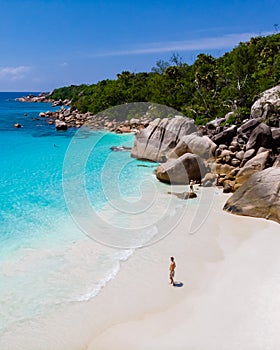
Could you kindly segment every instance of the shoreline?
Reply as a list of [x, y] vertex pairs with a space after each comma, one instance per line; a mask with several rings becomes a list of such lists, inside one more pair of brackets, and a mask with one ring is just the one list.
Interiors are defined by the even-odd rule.
[[144, 129], [154, 118], [149, 117], [133, 118], [130, 120], [118, 120], [110, 118], [107, 116], [101, 116], [99, 113], [95, 114], [88, 112], [83, 113], [71, 106], [71, 100], [66, 99], [64, 100], [54, 100], [50, 98], [51, 94], [50, 92], [43, 92], [38, 95], [29, 95], [16, 98], [16, 101], [23, 103], [51, 103], [52, 107], [60, 107], [60, 109], [56, 111], [47, 111], [38, 113], [38, 117], [47, 120], [49, 125], [55, 125], [57, 130], [66, 130], [69, 128], [73, 128], [78, 129], [84, 126], [86, 126], [94, 130], [104, 130], [117, 133], [117, 134], [128, 133], [134, 134]]
[[[148, 266], [144, 258], [145, 254], [140, 250], [134, 258], [134, 265], [142, 264], [143, 271], [137, 273], [141, 280], [149, 270], [150, 276], [146, 282], [132, 281], [139, 297], [131, 297], [133, 306], [130, 305], [130, 316], [125, 322], [119, 321], [93, 339], [87, 350], [102, 349], [167, 349], [171, 348], [176, 349], [234, 349], [238, 348], [251, 349], [263, 349], [267, 341], [279, 345], [280, 337], [275, 335], [273, 339], [267, 326], [266, 332], [260, 333], [263, 328], [262, 322], [254, 312], [255, 306], [264, 312], [267, 306], [272, 306], [278, 298], [273, 292], [274, 300], [269, 300], [270, 296], [265, 295], [262, 290], [262, 281], [269, 280], [273, 277], [265, 274], [275, 264], [271, 255], [262, 258], [250, 251], [255, 247], [259, 253], [264, 248], [270, 247], [268, 233], [272, 235], [275, 242], [280, 242], [280, 238], [276, 236], [278, 225], [264, 220], [234, 216], [220, 211], [226, 195], [221, 195], [203, 228], [193, 236], [184, 235], [183, 228], [186, 224], [185, 218], [176, 230], [175, 235], [170, 235], [150, 251], [151, 260], [155, 253], [157, 261]], [[177, 284], [181, 283], [182, 287], [173, 287], [168, 284], [168, 260], [170, 255], [174, 255], [177, 265], [175, 280]], [[131, 269], [128, 266], [117, 276], [119, 283], [124, 283]], [[244, 322], [243, 313], [247, 316], [245, 325], [248, 329], [242, 329], [239, 324]], [[265, 260], [267, 264], [262, 272], [260, 260]], [[276, 315], [276, 322], [270, 324], [276, 328], [280, 317]], [[258, 272], [261, 276], [252, 278], [249, 272], [254, 273]], [[270, 319], [271, 313], [260, 315], [265, 319]], [[271, 254], [277, 255], [277, 248], [272, 249]], [[234, 232], [241, 226], [243, 232]], [[249, 267], [241, 262], [250, 261]], [[146, 304], [139, 305], [139, 300]], [[125, 297], [121, 303], [126, 304]], [[238, 264], [239, 257], [243, 259]], [[261, 269], [255, 271], [256, 266]], [[254, 283], [250, 283], [250, 276]], [[266, 304], [262, 304], [265, 297]]]
[[[138, 250], [126, 261], [121, 264], [121, 268], [116, 277], [107, 284], [95, 298], [85, 302], [72, 303], [49, 315], [22, 323], [17, 329], [11, 329], [5, 336], [1, 349], [41, 350], [46, 349], [66, 350], [123, 349], [167, 349], [171, 346], [175, 349], [236, 349], [237, 345], [231, 335], [237, 334], [241, 323], [246, 319], [243, 314], [245, 309], [248, 318], [247, 327], [243, 333], [239, 329], [239, 348], [252, 349], [263, 349], [264, 342], [280, 342], [280, 337], [263, 332], [261, 342], [255, 311], [257, 306], [261, 310], [277, 302], [277, 293], [273, 293], [274, 298], [265, 299], [267, 304], [263, 304], [262, 286], [267, 285], [269, 281], [277, 286], [276, 274], [279, 270], [277, 262], [277, 247], [280, 240], [276, 234], [279, 228], [278, 224], [261, 219], [235, 216], [222, 211], [222, 206], [229, 195], [216, 192], [210, 213], [195, 234], [189, 234], [193, 218], [197, 210], [203, 215], [205, 207], [185, 202], [188, 210], [173, 232], [155, 244]], [[175, 258], [177, 265], [175, 280], [181, 287], [169, 286], [168, 274], [169, 258], [172, 254]], [[198, 195], [209, 192], [211, 189], [199, 189]], [[272, 316], [270, 307], [267, 314], [261, 316], [267, 319]], [[253, 323], [256, 334], [251, 333], [250, 323]], [[273, 314], [276, 328], [279, 316]], [[178, 190], [185, 190], [185, 186], [176, 186]], [[162, 186], [162, 190], [165, 194], [167, 187]], [[252, 301], [249, 293], [254, 291]], [[248, 334], [256, 339], [248, 339]], [[260, 255], [263, 249], [266, 254]]]

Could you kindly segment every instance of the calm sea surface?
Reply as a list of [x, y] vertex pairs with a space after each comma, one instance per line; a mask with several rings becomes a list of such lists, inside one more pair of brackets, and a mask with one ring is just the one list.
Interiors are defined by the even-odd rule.
[[[14, 100], [27, 93], [12, 93], [0, 93], [0, 148], [1, 156], [0, 191], [0, 334], [20, 322], [57, 308], [66, 303], [84, 301], [96, 296], [101, 288], [120, 270], [120, 262], [126, 260], [133, 252], [136, 246], [149, 239], [154, 235], [154, 227], [144, 222], [143, 218], [129, 221], [125, 213], [130, 210], [140, 211], [135, 206], [142, 194], [139, 183], [145, 184], [148, 189], [154, 178], [154, 165], [132, 159], [129, 152], [113, 152], [110, 147], [123, 145], [132, 147], [134, 135], [119, 135], [82, 129], [59, 132], [43, 118], [38, 117], [39, 112], [55, 109], [48, 103], [21, 103]], [[133, 226], [134, 231], [126, 233], [127, 225]], [[20, 123], [22, 128], [14, 129], [14, 123]], [[123, 202], [125, 203], [123, 212], [118, 206]], [[136, 231], [142, 236], [133, 236]]]

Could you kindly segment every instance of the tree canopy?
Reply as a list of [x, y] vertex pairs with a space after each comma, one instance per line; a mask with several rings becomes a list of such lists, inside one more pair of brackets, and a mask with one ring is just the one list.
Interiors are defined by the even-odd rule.
[[115, 80], [103, 80], [91, 85], [82, 84], [77, 86], [73, 85], [56, 89], [52, 93], [51, 97], [56, 100], [61, 99], [72, 99], [72, 106], [83, 113], [90, 112], [96, 114], [104, 110], [117, 105], [134, 102], [150, 102], [165, 105], [173, 108], [187, 116], [195, 119], [196, 124], [203, 124], [215, 118], [224, 117], [227, 112], [235, 112], [231, 122], [240, 121], [248, 117], [251, 106], [258, 94], [267, 89], [276, 85], [280, 82], [280, 34], [254, 37], [247, 42], [241, 43], [231, 51], [218, 58], [202, 53], [198, 55], [194, 63], [190, 65], [183, 62], [180, 56], [174, 54], [168, 62], [160, 60], [156, 62], [156, 66], [149, 72], [132, 73], [128, 71], [124, 71], [118, 74]]

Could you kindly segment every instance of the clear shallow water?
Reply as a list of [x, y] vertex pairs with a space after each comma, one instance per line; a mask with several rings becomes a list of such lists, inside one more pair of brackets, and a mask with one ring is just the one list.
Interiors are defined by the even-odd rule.
[[[50, 104], [40, 103], [21, 103], [14, 100], [26, 93], [0, 93], [0, 146], [1, 160], [0, 185], [0, 334], [20, 322], [56, 308], [65, 303], [87, 300], [95, 296], [104, 285], [118, 273], [120, 262], [125, 260], [134, 252], [134, 245], [122, 245], [115, 250], [116, 235], [124, 233], [122, 239], [130, 242], [135, 230], [140, 232], [141, 237], [137, 237], [135, 245], [148, 240], [157, 232], [156, 227], [144, 223], [139, 231], [140, 217], [130, 223], [134, 231], [128, 232], [123, 229], [128, 225], [126, 215], [116, 217], [116, 210], [123, 200], [126, 204], [126, 209], [135, 205], [143, 195], [143, 185], [147, 192], [153, 192], [153, 165], [130, 158], [129, 152], [112, 152], [109, 147], [123, 145], [132, 146], [134, 135], [118, 135], [87, 130], [57, 132], [54, 126], [47, 124], [47, 120], [38, 117], [39, 112], [53, 109]], [[83, 227], [80, 220], [81, 215], [91, 224]], [[93, 216], [87, 212], [87, 203], [94, 213], [103, 213]], [[17, 130], [12, 126], [19, 122], [23, 127]], [[114, 235], [114, 239], [107, 239], [106, 234]], [[108, 220], [113, 223], [108, 229]], [[160, 204], [156, 203], [159, 212]], [[138, 165], [149, 165], [144, 167]]]

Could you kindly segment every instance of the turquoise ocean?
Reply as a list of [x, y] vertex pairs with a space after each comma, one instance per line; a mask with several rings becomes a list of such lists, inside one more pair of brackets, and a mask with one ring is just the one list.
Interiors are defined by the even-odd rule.
[[[144, 216], [130, 223], [123, 210], [117, 210], [119, 214], [115, 215], [117, 207], [124, 201], [124, 211], [134, 210], [141, 211], [136, 204], [143, 195], [141, 185], [152, 192], [155, 180], [153, 173], [155, 165], [139, 161], [130, 157], [130, 153], [111, 151], [112, 146], [133, 146], [134, 135], [130, 134], [119, 135], [102, 131], [95, 131], [84, 128], [59, 132], [43, 118], [38, 117], [40, 112], [56, 109], [47, 103], [21, 103], [14, 99], [28, 93], [8, 93], [0, 92], [0, 150], [1, 156], [0, 191], [0, 335], [24, 321], [37, 317], [47, 312], [58, 309], [68, 303], [81, 302], [94, 298], [99, 292], [118, 272], [122, 264], [134, 251], [136, 246], [150, 239], [156, 233], [153, 221], [159, 220], [156, 210], [150, 216], [151, 224], [145, 224]], [[132, 225], [134, 229], [129, 234], [139, 233], [139, 237], [127, 239], [127, 225]], [[21, 124], [22, 128], [14, 128], [15, 123]], [[149, 198], [146, 204], [151, 205]]]

